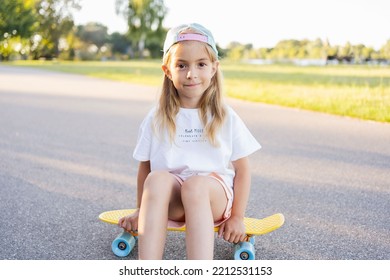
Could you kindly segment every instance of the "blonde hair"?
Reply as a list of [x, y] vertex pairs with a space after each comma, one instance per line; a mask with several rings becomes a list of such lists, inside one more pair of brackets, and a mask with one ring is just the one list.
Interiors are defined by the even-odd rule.
[[[210, 85], [203, 94], [199, 102], [199, 115], [204, 127], [205, 135], [209, 141], [214, 146], [218, 146], [219, 144], [216, 138], [218, 131], [224, 123], [226, 115], [226, 110], [223, 101], [223, 92], [222, 83], [223, 77], [221, 71], [218, 66], [216, 72], [211, 80]], [[180, 108], [180, 101], [178, 93], [172, 81], [165, 75], [164, 75], [162, 88], [158, 106], [155, 116], [155, 131], [159, 131], [161, 136], [165, 129], [168, 133], [170, 141], [173, 142], [176, 131], [176, 127], [175, 120]], [[177, 47], [177, 44], [172, 46], [163, 58], [163, 65], [168, 66], [171, 60], [172, 54]], [[214, 62], [218, 61], [217, 55], [209, 45], [204, 44], [211, 61]]]

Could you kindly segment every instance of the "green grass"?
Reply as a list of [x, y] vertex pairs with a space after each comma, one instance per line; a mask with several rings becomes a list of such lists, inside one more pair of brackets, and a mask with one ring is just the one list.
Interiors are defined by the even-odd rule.
[[[285, 106], [357, 118], [382, 122], [390, 122], [390, 67], [370, 66], [349, 66], [303, 67], [287, 65], [251, 65], [240, 63], [235, 63], [222, 60], [221, 65], [225, 79], [225, 88], [228, 96], [252, 101]], [[44, 62], [18, 61], [10, 64], [13, 65], [37, 67], [50, 70], [67, 72], [134, 83], [158, 86], [162, 80], [161, 61], [98, 62]]]

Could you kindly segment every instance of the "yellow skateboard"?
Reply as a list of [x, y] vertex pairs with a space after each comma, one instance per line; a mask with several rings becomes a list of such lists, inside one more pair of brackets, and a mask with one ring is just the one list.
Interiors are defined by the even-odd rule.
[[[254, 236], [267, 234], [281, 227], [284, 223], [284, 218], [283, 214], [278, 213], [262, 219], [250, 218], [246, 217], [244, 220], [245, 228], [246, 226], [247, 241], [242, 242], [235, 244], [234, 255], [234, 260], [251, 260], [255, 259]], [[116, 237], [112, 243], [112, 250], [114, 254], [120, 257], [124, 257], [128, 255], [136, 244], [137, 238], [136, 234], [125, 231]], [[136, 210], [134, 209], [124, 209], [120, 210], [116, 210], [104, 212], [99, 215], [99, 219], [104, 222], [112, 224], [118, 224], [119, 219], [132, 213]], [[185, 227], [179, 228], [172, 228], [168, 227], [167, 230], [172, 231], [185, 231]], [[216, 233], [218, 230], [218, 226], [213, 229]]]

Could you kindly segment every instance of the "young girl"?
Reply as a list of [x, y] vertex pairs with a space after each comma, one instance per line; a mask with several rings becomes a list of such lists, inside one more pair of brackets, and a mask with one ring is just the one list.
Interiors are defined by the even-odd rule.
[[219, 68], [218, 53], [214, 39], [210, 31], [197, 23], [175, 27], [168, 31], [164, 46], [163, 66], [164, 78], [162, 91], [158, 106], [148, 114], [141, 125], [137, 144], [133, 156], [140, 162], [137, 180], [138, 199], [137, 212], [120, 220], [119, 225], [128, 231], [139, 231], [139, 259], [161, 259], [163, 255], [167, 226], [186, 226], [186, 250], [188, 259], [213, 259], [214, 241], [214, 226], [220, 226], [218, 235], [228, 241], [237, 243], [245, 238], [245, 230], [243, 222], [251, 183], [248, 156], [260, 148], [259, 144], [250, 133], [236, 113], [222, 102], [222, 76]]

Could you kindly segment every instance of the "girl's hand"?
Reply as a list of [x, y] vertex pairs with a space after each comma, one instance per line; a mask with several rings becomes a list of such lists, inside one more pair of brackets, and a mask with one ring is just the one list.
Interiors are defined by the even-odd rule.
[[235, 216], [231, 216], [227, 221], [220, 226], [218, 233], [219, 237], [223, 237], [226, 241], [234, 243], [237, 243], [245, 240], [246, 236], [244, 223], [242, 218]]
[[139, 210], [138, 208], [135, 212], [127, 216], [121, 218], [118, 223], [118, 226], [129, 232], [136, 232], [138, 229], [138, 222]]

